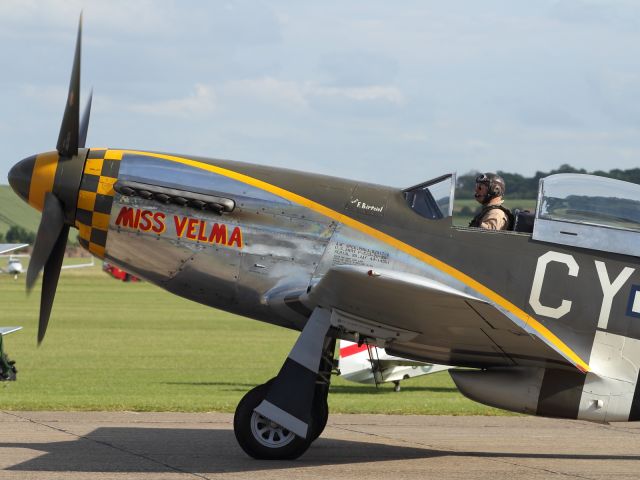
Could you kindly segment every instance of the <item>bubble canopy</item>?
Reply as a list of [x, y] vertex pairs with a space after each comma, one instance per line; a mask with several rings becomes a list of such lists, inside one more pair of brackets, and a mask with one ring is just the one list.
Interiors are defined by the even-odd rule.
[[532, 237], [533, 240], [585, 248], [627, 255], [640, 256], [640, 243], [637, 236], [640, 231], [640, 185], [609, 178], [583, 174], [558, 174], [541, 179], [535, 220]]
[[543, 219], [592, 225], [621, 229], [640, 230], [640, 185], [610, 178], [580, 174], [559, 174], [544, 178], [541, 182], [538, 204], [538, 217]]

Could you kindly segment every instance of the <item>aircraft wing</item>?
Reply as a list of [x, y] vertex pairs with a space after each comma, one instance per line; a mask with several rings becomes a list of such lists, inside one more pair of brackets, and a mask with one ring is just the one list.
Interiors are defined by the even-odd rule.
[[30, 244], [10, 243], [0, 243], [0, 254], [5, 254], [28, 246]]
[[346, 330], [386, 341], [385, 349], [389, 354], [430, 363], [483, 368], [499, 366], [553, 366], [573, 369], [576, 365], [547, 340], [538, 335], [534, 329], [525, 330], [527, 324], [512, 318], [487, 301], [425, 277], [401, 272], [378, 270], [374, 272], [365, 266], [345, 266], [332, 267], [310, 291], [303, 303], [311, 307], [322, 307], [332, 310], [332, 323]]

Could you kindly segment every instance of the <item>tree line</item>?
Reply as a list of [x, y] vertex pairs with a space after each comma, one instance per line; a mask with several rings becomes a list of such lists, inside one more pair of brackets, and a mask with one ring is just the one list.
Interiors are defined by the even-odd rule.
[[24, 228], [18, 225], [12, 225], [4, 235], [0, 232], [0, 243], [23, 243], [32, 244], [35, 240], [35, 233]]
[[[595, 175], [617, 179], [633, 183], [640, 184], [640, 168], [628, 169], [629, 170], [613, 169], [608, 171], [600, 170], [589, 172], [584, 169], [578, 169], [566, 164], [562, 164], [558, 169], [547, 172], [537, 171], [533, 177], [524, 177], [523, 175], [501, 171], [495, 172], [504, 178], [506, 185], [506, 196], [509, 198], [516, 198], [529, 199], [537, 197], [539, 180], [550, 175], [560, 173], [578, 173]], [[474, 198], [475, 179], [480, 172], [471, 172], [457, 177], [457, 183], [456, 198], [463, 199], [467, 199]]]
[[[23, 227], [14, 224], [9, 228], [5, 234], [0, 233], [0, 243], [25, 243], [31, 245], [35, 242], [36, 234], [35, 232], [28, 230]], [[68, 246], [77, 246], [78, 244], [77, 238], [72, 240], [70, 237], [67, 242]]]

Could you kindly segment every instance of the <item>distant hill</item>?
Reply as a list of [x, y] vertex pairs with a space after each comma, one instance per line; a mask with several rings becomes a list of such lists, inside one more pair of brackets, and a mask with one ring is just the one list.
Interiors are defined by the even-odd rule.
[[6, 185], [0, 185], [0, 233], [4, 235], [8, 231], [11, 226], [16, 225], [20, 226], [29, 231], [37, 232], [41, 214], [25, 202], [13, 192], [10, 186]]
[[[16, 225], [20, 226], [29, 231], [36, 233], [40, 222], [41, 214], [15, 194], [9, 185], [0, 185], [0, 233], [4, 236], [11, 226]], [[70, 240], [75, 242], [77, 237], [77, 230], [71, 228], [70, 235]]]

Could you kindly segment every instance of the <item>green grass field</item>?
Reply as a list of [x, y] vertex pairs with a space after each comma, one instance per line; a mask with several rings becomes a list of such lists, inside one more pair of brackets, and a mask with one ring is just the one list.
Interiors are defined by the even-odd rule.
[[[218, 411], [231, 412], [246, 391], [276, 374], [296, 338], [295, 332], [217, 311], [174, 296], [146, 283], [123, 283], [107, 276], [98, 267], [63, 271], [47, 335], [41, 347], [36, 346], [37, 314], [40, 292], [37, 286], [30, 298], [25, 297], [23, 278], [15, 282], [10, 275], [0, 275], [0, 293], [2, 304], [1, 325], [23, 325], [24, 330], [5, 337], [6, 351], [17, 361], [18, 381], [0, 383], [0, 404], [4, 410], [117, 410], [146, 411]], [[401, 392], [395, 393], [389, 384], [378, 388], [355, 384], [334, 376], [329, 401], [331, 412], [357, 413], [442, 414], [466, 415], [470, 414], [499, 415], [506, 413], [467, 400], [458, 393], [448, 374], [444, 372], [403, 382]]]

